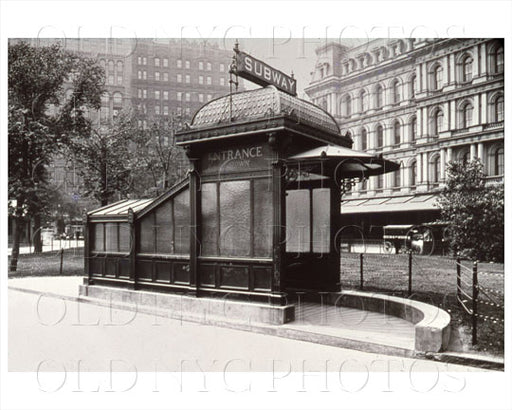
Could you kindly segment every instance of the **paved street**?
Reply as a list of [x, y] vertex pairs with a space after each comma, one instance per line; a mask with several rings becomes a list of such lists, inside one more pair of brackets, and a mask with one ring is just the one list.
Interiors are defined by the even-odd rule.
[[302, 371], [303, 361], [310, 371], [325, 371], [326, 363], [330, 371], [338, 371], [342, 362], [347, 362], [346, 371], [386, 371], [389, 361], [393, 361], [394, 371], [452, 371], [482, 371], [475, 368], [374, 354], [223, 328], [167, 319], [150, 315], [119, 310], [13, 290], [9, 290], [9, 371], [36, 371], [38, 367], [42, 371], [77, 371], [79, 365], [81, 371], [108, 371], [111, 360], [119, 360], [125, 370], [150, 371], [180, 371], [180, 367], [185, 371], [224, 371], [227, 365], [229, 371], [272, 371], [272, 365], [275, 371]]

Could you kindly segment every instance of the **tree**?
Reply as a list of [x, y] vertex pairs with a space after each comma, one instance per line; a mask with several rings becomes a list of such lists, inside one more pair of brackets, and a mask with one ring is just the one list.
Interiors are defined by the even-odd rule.
[[120, 198], [125, 197], [132, 192], [132, 152], [130, 144], [136, 132], [134, 120], [129, 112], [123, 112], [110, 123], [91, 127], [89, 136], [79, 136], [73, 140], [70, 146], [76, 162], [79, 166], [78, 171], [83, 180], [84, 194], [97, 200], [101, 206], [107, 205], [116, 195]]
[[[9, 45], [8, 54], [8, 100], [9, 104], [8, 117], [9, 147], [9, 198], [11, 202], [10, 213], [16, 224], [13, 241], [13, 247], [9, 271], [16, 271], [21, 234], [24, 224], [33, 219], [35, 232], [34, 239], [35, 251], [41, 251], [40, 230], [41, 219], [47, 211], [47, 207], [51, 192], [47, 168], [53, 156], [67, 144], [71, 135], [86, 133], [90, 125], [83, 112], [88, 108], [99, 109], [104, 80], [103, 70], [92, 60], [79, 57], [62, 49], [58, 44], [47, 47], [34, 47], [23, 41]], [[66, 82], [72, 85], [73, 92], [68, 100], [64, 98], [64, 86]]]
[[134, 193], [139, 196], [154, 196], [160, 194], [179, 180], [184, 177], [189, 165], [184, 150], [174, 144], [174, 130], [171, 123], [163, 120], [154, 122], [148, 130], [137, 130], [132, 140], [135, 144], [135, 148], [136, 156], [133, 162], [133, 184], [132, 188]]
[[470, 162], [452, 162], [448, 164], [447, 173], [447, 182], [438, 202], [441, 209], [441, 216], [442, 220], [449, 223], [450, 231], [450, 238], [452, 249], [464, 253], [469, 257], [481, 260], [503, 261], [504, 255], [504, 184], [486, 185], [482, 162], [476, 159]]

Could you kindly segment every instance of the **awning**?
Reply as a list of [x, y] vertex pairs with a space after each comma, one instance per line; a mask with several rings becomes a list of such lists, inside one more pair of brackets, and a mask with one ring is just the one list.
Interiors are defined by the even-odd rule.
[[399, 170], [400, 164], [385, 159], [380, 156], [375, 156], [367, 153], [336, 145], [326, 145], [309, 150], [291, 157], [287, 161], [288, 165], [300, 167], [303, 166], [307, 167], [309, 171], [324, 175], [327, 173], [337, 179], [350, 178], [360, 178], [378, 175]]
[[122, 200], [92, 211], [87, 214], [93, 217], [102, 216], [106, 216], [127, 215], [130, 208], [132, 208], [134, 212], [136, 212], [142, 209], [151, 203], [155, 199], [153, 198], [149, 199], [130, 199]]
[[341, 207], [341, 214], [371, 213], [390, 212], [419, 211], [426, 211], [439, 209], [436, 205], [437, 201], [436, 195], [428, 194], [424, 195], [415, 195], [391, 197], [372, 198], [364, 200], [360, 199], [348, 200], [342, 202]]

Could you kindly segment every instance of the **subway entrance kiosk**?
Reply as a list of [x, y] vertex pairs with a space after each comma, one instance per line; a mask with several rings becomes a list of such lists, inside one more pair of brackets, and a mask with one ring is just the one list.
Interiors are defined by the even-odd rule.
[[196, 298], [219, 298], [277, 307], [289, 304], [289, 295], [296, 291], [317, 292], [339, 292], [340, 255], [336, 246], [342, 192], [357, 180], [398, 169], [399, 165], [365, 153], [351, 150], [352, 139], [341, 135], [338, 125], [330, 114], [318, 107], [272, 85], [254, 90], [234, 93], [208, 102], [195, 115], [190, 125], [176, 134], [177, 144], [184, 148], [192, 166], [187, 177], [156, 199], [121, 201], [88, 213], [86, 219], [85, 269], [88, 277], [82, 293], [89, 294], [97, 287], [119, 287], [134, 290], [186, 295]]

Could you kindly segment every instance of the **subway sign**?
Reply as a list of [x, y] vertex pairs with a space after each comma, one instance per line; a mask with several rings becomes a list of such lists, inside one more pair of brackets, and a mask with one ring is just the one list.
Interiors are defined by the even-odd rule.
[[296, 87], [297, 83], [295, 79], [289, 76], [261, 61], [243, 52], [238, 51], [236, 57], [237, 75], [250, 81], [262, 86], [273, 85], [277, 88], [296, 97]]

